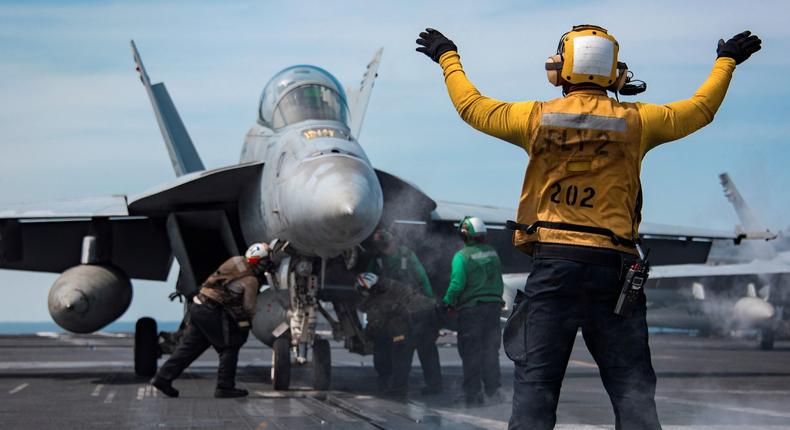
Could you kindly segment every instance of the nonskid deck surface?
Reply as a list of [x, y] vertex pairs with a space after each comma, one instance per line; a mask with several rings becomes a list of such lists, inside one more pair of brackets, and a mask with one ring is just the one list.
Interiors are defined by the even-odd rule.
[[[506, 429], [511, 407], [512, 365], [502, 353], [503, 393], [502, 399], [487, 399], [483, 407], [467, 408], [455, 401], [460, 391], [461, 369], [453, 335], [439, 338], [446, 392], [437, 396], [421, 396], [422, 377], [415, 357], [408, 400], [379, 397], [375, 391], [376, 379], [371, 359], [348, 353], [333, 343], [333, 379], [331, 392], [309, 390], [310, 368], [296, 369], [292, 391], [274, 392], [269, 381], [270, 350], [251, 339], [241, 353], [238, 385], [251, 391], [247, 399], [213, 399], [216, 354], [209, 350], [174, 385], [182, 392], [179, 399], [166, 398], [132, 373], [132, 338], [124, 335], [60, 335], [43, 333], [37, 336], [0, 336], [0, 429], [90, 429], [94, 428], [137, 429], [189, 428], [268, 429]], [[790, 342], [777, 342], [776, 351], [759, 351], [752, 340], [705, 339], [680, 335], [652, 335], [651, 346], [659, 381], [657, 402], [664, 429], [790, 429]], [[570, 363], [558, 410], [558, 429], [613, 429], [614, 418], [595, 365], [579, 337]]]

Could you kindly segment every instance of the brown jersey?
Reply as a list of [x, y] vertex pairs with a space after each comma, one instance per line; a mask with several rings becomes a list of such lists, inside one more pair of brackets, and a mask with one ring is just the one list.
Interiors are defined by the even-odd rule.
[[228, 259], [211, 275], [207, 279], [201, 286], [200, 293], [224, 306], [237, 321], [253, 319], [256, 309], [256, 298], [260, 284], [254, 271], [243, 256], [236, 256]]

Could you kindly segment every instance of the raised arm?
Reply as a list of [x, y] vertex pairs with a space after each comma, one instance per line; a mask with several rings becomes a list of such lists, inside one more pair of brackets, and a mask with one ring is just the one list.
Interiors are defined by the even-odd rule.
[[510, 103], [500, 101], [481, 95], [468, 79], [462, 67], [456, 45], [436, 30], [426, 29], [416, 42], [422, 46], [416, 49], [424, 53], [441, 65], [444, 74], [446, 86], [452, 102], [462, 119], [473, 127], [485, 133], [525, 148], [528, 133], [527, 124], [535, 102], [524, 102]]
[[718, 48], [718, 57], [709, 76], [691, 98], [663, 105], [647, 104], [638, 104], [643, 128], [642, 133], [642, 143], [643, 153], [663, 143], [679, 139], [688, 135], [710, 123], [722, 102], [726, 93], [736, 65], [744, 61], [753, 53], [760, 49], [760, 39], [751, 35], [748, 31], [737, 35], [727, 42], [720, 41]]

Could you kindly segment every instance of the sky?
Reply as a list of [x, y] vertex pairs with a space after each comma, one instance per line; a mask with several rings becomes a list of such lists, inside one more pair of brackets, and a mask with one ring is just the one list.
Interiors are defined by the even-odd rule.
[[[561, 95], [546, 80], [542, 62], [555, 51], [558, 37], [574, 24], [592, 23], [606, 27], [620, 42], [620, 58], [649, 86], [646, 93], [627, 99], [661, 104], [689, 97], [707, 76], [714, 61], [716, 43], [748, 28], [763, 39], [763, 49], [737, 68], [727, 96], [713, 123], [690, 136], [651, 151], [644, 160], [642, 174], [645, 221], [731, 230], [738, 220], [721, 192], [717, 175], [726, 171], [767, 226], [779, 230], [789, 225], [790, 139], [790, 80], [790, 28], [785, 24], [790, 8], [786, 1], [743, 2], [739, 1], [563, 2], [513, 1], [398, 1], [255, 1], [236, 2], [100, 1], [0, 1], [0, 175], [0, 210], [21, 202], [44, 202], [67, 198], [139, 193], [175, 177], [146, 95], [134, 69], [128, 40], [135, 40], [153, 82], [164, 81], [207, 168], [237, 164], [244, 135], [255, 120], [259, 95], [266, 82], [278, 71], [293, 64], [312, 64], [325, 68], [348, 87], [356, 87], [375, 50], [384, 47], [382, 63], [359, 140], [375, 166], [413, 182], [434, 199], [516, 207], [528, 157], [521, 149], [480, 133], [463, 123], [448, 100], [439, 66], [414, 50], [417, 34], [427, 26], [437, 28], [457, 44], [468, 77], [484, 95], [507, 101], [552, 99]], [[46, 294], [57, 275], [0, 270], [0, 288], [13, 289], [16, 300], [0, 300], [0, 321], [47, 321]], [[167, 283], [135, 281], [135, 299], [122, 320], [134, 320], [145, 314], [163, 320], [179, 320], [182, 306], [166, 301], [175, 281], [175, 269]]]

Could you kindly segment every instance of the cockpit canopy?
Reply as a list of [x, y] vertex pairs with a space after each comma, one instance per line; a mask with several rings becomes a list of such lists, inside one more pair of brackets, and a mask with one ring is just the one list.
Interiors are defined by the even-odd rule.
[[263, 90], [259, 108], [259, 121], [268, 128], [277, 129], [295, 123], [307, 120], [333, 120], [347, 124], [348, 110], [345, 92], [337, 80], [325, 70], [318, 67], [306, 65], [298, 65], [284, 69], [272, 78]]

